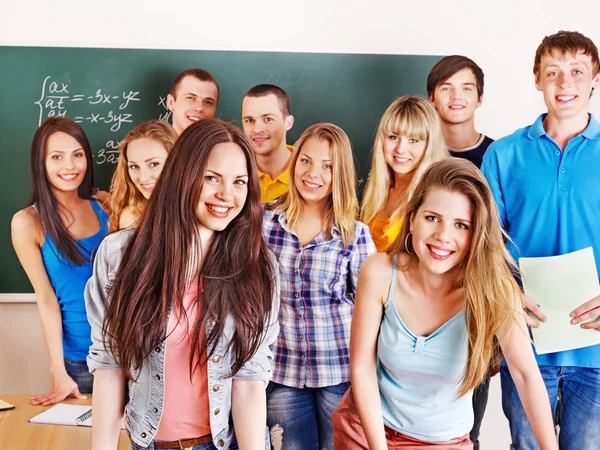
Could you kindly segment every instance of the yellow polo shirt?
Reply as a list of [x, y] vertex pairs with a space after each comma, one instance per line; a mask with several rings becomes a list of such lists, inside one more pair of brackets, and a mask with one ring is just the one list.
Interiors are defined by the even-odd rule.
[[[261, 200], [264, 204], [270, 202], [276, 199], [288, 191], [289, 187], [289, 173], [287, 169], [275, 179], [271, 179], [270, 176], [259, 171], [258, 172], [261, 189]], [[293, 146], [287, 145], [288, 150], [291, 152], [294, 150]]]

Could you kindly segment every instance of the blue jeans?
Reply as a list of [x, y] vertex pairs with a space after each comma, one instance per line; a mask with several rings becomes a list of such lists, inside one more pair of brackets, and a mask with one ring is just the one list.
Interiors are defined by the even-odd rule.
[[90, 372], [86, 361], [72, 361], [68, 359], [64, 358], [64, 362], [67, 374], [77, 383], [80, 393], [84, 394], [88, 394], [92, 393], [93, 383], [93, 376]]
[[333, 450], [333, 438], [332, 415], [349, 386], [349, 383], [342, 383], [338, 385], [319, 388], [296, 388], [270, 382], [267, 388], [267, 424], [271, 433], [271, 443], [274, 450]]
[[[559, 389], [561, 393], [561, 404], [558, 413], [560, 430], [559, 435], [559, 445], [561, 450], [598, 450], [600, 446], [600, 369], [573, 367], [549, 366], [539, 366], [550, 400], [553, 418], [556, 418], [557, 401]], [[504, 412], [510, 425], [513, 450], [540, 450], [507, 367], [503, 366], [501, 370], [502, 402]]]

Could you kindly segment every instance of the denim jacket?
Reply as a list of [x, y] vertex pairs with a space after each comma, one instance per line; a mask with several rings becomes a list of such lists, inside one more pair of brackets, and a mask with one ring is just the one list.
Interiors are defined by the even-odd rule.
[[[266, 386], [272, 375], [272, 354], [269, 347], [276, 339], [279, 331], [278, 319], [279, 301], [279, 277], [275, 257], [271, 255], [276, 279], [271, 322], [266, 326], [264, 338], [256, 354], [231, 378], [225, 376], [230, 373], [234, 363], [233, 352], [225, 350], [235, 330], [233, 319], [229, 316], [225, 325], [224, 334], [218, 341], [213, 354], [209, 359], [207, 364], [210, 413], [210, 426], [214, 445], [219, 449], [229, 449], [234, 436], [232, 420], [230, 416], [231, 408], [232, 379], [247, 380], [264, 380]], [[99, 248], [94, 263], [93, 274], [86, 286], [85, 295], [87, 314], [92, 330], [92, 342], [87, 359], [88, 365], [92, 374], [96, 369], [109, 370], [121, 369], [110, 352], [106, 351], [102, 327], [105, 310], [105, 305], [125, 247], [134, 232], [130, 229], [107, 236]], [[128, 401], [125, 408], [126, 418], [132, 441], [140, 447], [148, 447], [156, 434], [161, 419], [164, 399], [164, 383], [165, 339], [154, 350], [144, 363], [139, 371], [133, 374], [137, 381], [128, 380]], [[207, 335], [214, 322], [207, 326]]]

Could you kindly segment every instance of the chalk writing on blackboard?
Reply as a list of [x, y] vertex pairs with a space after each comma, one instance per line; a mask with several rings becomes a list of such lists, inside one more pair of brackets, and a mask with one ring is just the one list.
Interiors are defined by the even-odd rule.
[[169, 121], [172, 114], [172, 113], [168, 108], [167, 104], [166, 103], [166, 97], [159, 96], [159, 101], [157, 105], [163, 107], [165, 111], [159, 115], [159, 120], [168, 121]]
[[96, 159], [96, 163], [100, 165], [106, 163], [117, 163], [119, 158], [119, 150], [118, 152], [119, 141], [114, 140], [110, 140], [106, 142], [106, 143], [104, 148], [98, 150], [98, 154]]
[[[107, 134], [105, 146], [97, 150], [94, 157], [97, 164], [117, 163], [119, 158], [118, 149], [119, 139], [129, 132], [134, 124], [139, 122], [129, 108], [133, 103], [142, 101], [140, 92], [132, 89], [116, 92], [110, 92], [100, 88], [92, 92], [72, 92], [70, 80], [55, 79], [51, 76], [46, 76], [42, 83], [40, 98], [33, 103], [39, 106], [38, 126], [48, 117], [68, 117], [79, 123], [91, 125], [95, 127], [103, 127], [102, 132]], [[159, 120], [169, 121], [171, 114], [166, 104], [166, 97], [159, 96], [157, 105], [165, 110], [159, 114]], [[114, 133], [119, 133], [118, 137], [110, 137]]]

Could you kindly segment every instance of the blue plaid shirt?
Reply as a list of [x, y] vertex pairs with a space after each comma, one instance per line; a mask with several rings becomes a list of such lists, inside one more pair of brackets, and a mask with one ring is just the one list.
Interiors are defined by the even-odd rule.
[[265, 210], [263, 228], [264, 237], [278, 259], [281, 278], [281, 303], [279, 315], [280, 331], [277, 341], [272, 347], [275, 363], [272, 381], [288, 386], [300, 388], [307, 387], [315, 388], [336, 385], [350, 380], [349, 349], [350, 328], [359, 269], [365, 257], [377, 251], [367, 226], [361, 222], [356, 222], [355, 235], [348, 247], [344, 247], [340, 230], [334, 225], [332, 232], [333, 238], [329, 241], [322, 232], [304, 247], [295, 232], [288, 227], [284, 213], [277, 210]]

